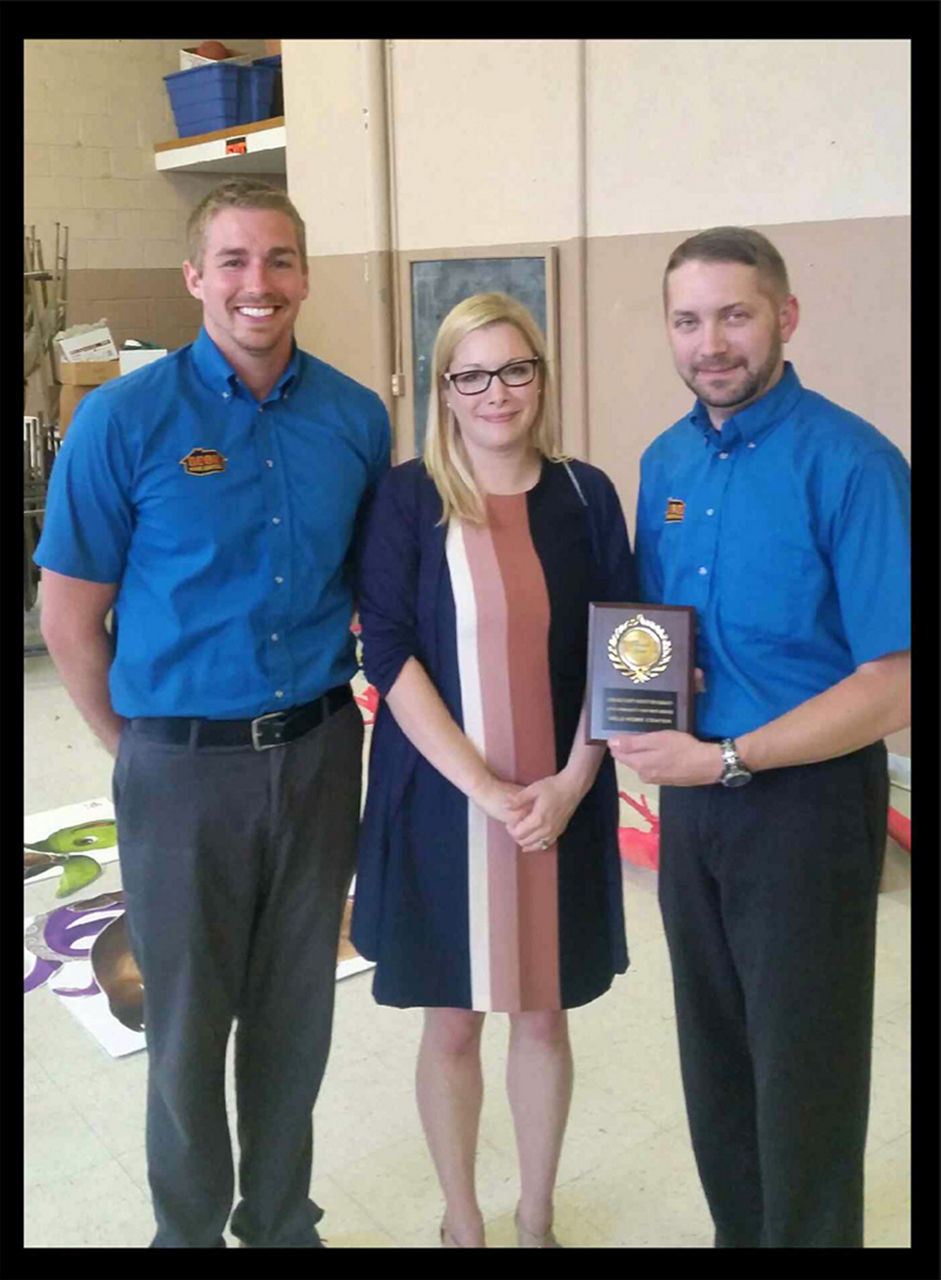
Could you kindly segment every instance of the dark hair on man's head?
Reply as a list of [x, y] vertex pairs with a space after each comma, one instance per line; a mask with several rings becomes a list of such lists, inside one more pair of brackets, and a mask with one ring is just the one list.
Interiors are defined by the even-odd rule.
[[284, 213], [294, 225], [298, 244], [302, 270], [307, 273], [306, 237], [304, 221], [284, 190], [260, 179], [247, 177], [238, 177], [225, 180], [210, 191], [192, 212], [187, 223], [188, 259], [198, 272], [202, 273], [207, 228], [212, 219], [221, 211], [228, 208], [271, 209]]
[[713, 228], [700, 232], [681, 243], [672, 253], [666, 266], [663, 279], [663, 299], [666, 307], [668, 277], [673, 270], [688, 261], [735, 262], [755, 267], [763, 286], [777, 304], [783, 302], [790, 293], [786, 266], [780, 254], [771, 242], [759, 232], [743, 227], [726, 226]]

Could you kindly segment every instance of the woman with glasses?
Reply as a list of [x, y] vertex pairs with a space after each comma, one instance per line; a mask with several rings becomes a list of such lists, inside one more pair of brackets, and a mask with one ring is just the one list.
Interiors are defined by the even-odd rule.
[[554, 386], [543, 337], [528, 309], [508, 296], [494, 293], [469, 297], [447, 314], [436, 336], [425, 455], [392, 469], [380, 483], [360, 554], [359, 598], [366, 674], [382, 695], [373, 735], [352, 930], [358, 951], [377, 962], [373, 996], [382, 1004], [426, 1009], [417, 1069], [417, 1104], [447, 1205], [439, 1236], [445, 1246], [474, 1247], [486, 1244], [473, 1174], [482, 1098], [480, 1036], [487, 1011], [510, 1014], [507, 1084], [520, 1161], [521, 1191], [515, 1222], [523, 1247], [559, 1247], [552, 1231], [553, 1191], [572, 1089], [572, 1061], [565, 1010], [595, 1000], [627, 966], [617, 833], [618, 799], [613, 762], [603, 746], [586, 744], [583, 718], [589, 601], [636, 598], [632, 557], [618, 496], [602, 471], [558, 453]]

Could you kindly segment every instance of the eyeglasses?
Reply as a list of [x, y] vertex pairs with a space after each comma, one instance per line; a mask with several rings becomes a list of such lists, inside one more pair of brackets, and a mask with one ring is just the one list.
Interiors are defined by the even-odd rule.
[[475, 369], [456, 373], [445, 372], [442, 376], [462, 395], [474, 395], [484, 392], [490, 387], [493, 377], [497, 376], [504, 385], [511, 388], [527, 385], [534, 380], [540, 358], [533, 358], [511, 362], [496, 370]]

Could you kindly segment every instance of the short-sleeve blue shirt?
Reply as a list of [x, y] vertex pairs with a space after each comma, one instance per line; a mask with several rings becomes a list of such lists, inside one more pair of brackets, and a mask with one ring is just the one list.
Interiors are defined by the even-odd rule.
[[100, 387], [81, 401], [52, 471], [37, 563], [63, 575], [119, 586], [115, 601], [116, 651], [110, 674], [111, 703], [120, 716], [194, 716], [238, 720], [303, 703], [350, 679], [356, 668], [350, 625], [353, 605], [351, 546], [365, 502], [390, 462], [389, 418], [379, 397], [329, 365], [295, 348], [289, 366], [265, 400], [257, 402], [203, 328], [195, 342], [152, 364]]
[[702, 737], [737, 736], [765, 724], [850, 675], [858, 665], [910, 647], [910, 468], [899, 450], [869, 423], [802, 386], [789, 362], [778, 384], [715, 431], [702, 402], [655, 440], [642, 456], [636, 537], [636, 553], [643, 601], [694, 606], [697, 616], [697, 665], [703, 668], [707, 690], [697, 698], [696, 731]]

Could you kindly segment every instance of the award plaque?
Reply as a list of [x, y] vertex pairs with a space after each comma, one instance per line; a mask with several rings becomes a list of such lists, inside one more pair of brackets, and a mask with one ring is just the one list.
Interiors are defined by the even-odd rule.
[[589, 704], [587, 740], [596, 744], [618, 734], [671, 729], [694, 733], [694, 669], [695, 611], [692, 607], [622, 603], [590, 603], [589, 608], [588, 674]]

